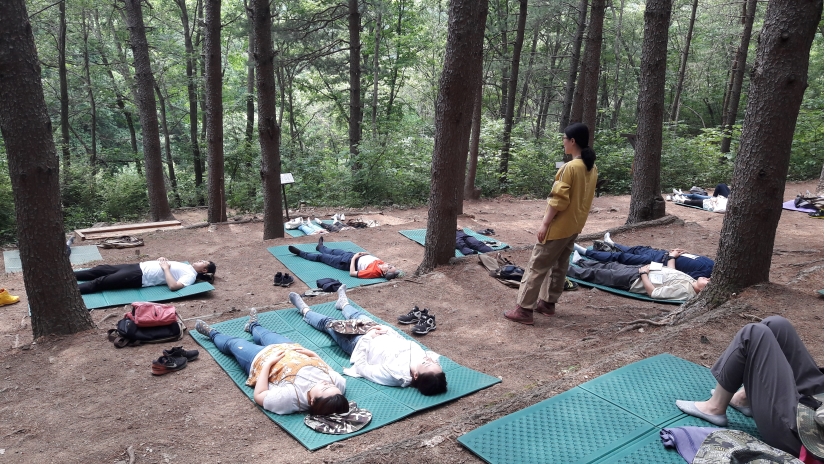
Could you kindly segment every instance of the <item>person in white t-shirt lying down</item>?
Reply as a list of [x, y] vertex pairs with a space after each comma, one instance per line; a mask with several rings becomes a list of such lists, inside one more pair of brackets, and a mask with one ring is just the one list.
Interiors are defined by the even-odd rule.
[[427, 397], [447, 392], [447, 380], [439, 361], [440, 356], [435, 352], [423, 350], [416, 342], [405, 339], [394, 328], [376, 324], [368, 317], [351, 305], [346, 295], [346, 285], [341, 285], [338, 290], [338, 298], [334, 307], [341, 310], [346, 320], [370, 324], [366, 333], [343, 334], [336, 331], [331, 327], [332, 323], [339, 320], [312, 311], [297, 293], [290, 293], [290, 300], [301, 313], [305, 322], [332, 337], [339, 347], [350, 356], [351, 366], [343, 370], [346, 375], [365, 378], [377, 384], [396, 387], [414, 387]]
[[576, 251], [571, 265], [567, 272], [568, 276], [587, 282], [615, 288], [635, 293], [646, 294], [653, 299], [687, 300], [693, 297], [705, 288], [709, 281], [707, 277], [700, 277], [696, 280], [689, 275], [671, 268], [659, 265], [657, 270], [652, 270], [651, 265], [639, 266], [622, 264], [615, 262], [601, 262], [582, 259]]
[[135, 264], [101, 265], [85, 270], [74, 271], [75, 277], [78, 281], [84, 281], [79, 284], [80, 294], [96, 293], [106, 290], [127, 289], [156, 286], [165, 284], [174, 292], [194, 283], [198, 280], [211, 281], [216, 271], [216, 265], [212, 261], [200, 260], [190, 264], [168, 260], [163, 256], [156, 260], [143, 262]]

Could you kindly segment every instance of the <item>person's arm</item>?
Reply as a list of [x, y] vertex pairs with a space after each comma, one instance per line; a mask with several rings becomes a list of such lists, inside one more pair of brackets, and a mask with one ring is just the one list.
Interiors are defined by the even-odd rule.
[[556, 208], [548, 204], [542, 223], [540, 227], [537, 231], [537, 236], [538, 243], [544, 243], [550, 226], [555, 216], [558, 212]]
[[168, 261], [165, 257], [161, 257], [157, 260], [159, 264], [163, 271], [166, 283], [170, 290], [175, 291], [180, 289], [184, 287], [185, 285], [177, 281], [172, 275], [170, 271], [170, 265]]
[[351, 257], [349, 275], [353, 277], [358, 277], [358, 272], [356, 269], [356, 262], [360, 257], [369, 254], [366, 252], [359, 252], [354, 254], [352, 258]]
[[683, 254], [686, 251], [682, 249], [672, 249], [668, 254], [667, 263], [667, 267], [674, 269], [676, 269], [676, 258]]
[[650, 280], [649, 275], [650, 269], [648, 264], [644, 266], [639, 268], [639, 277], [641, 282], [642, 282], [648, 296], [652, 296], [653, 291], [654, 293], [655, 288], [653, 284]]
[[284, 357], [283, 351], [279, 351], [276, 356], [266, 361], [262, 366], [256, 381], [254, 393], [254, 399], [256, 403], [262, 406], [264, 405], [264, 399], [266, 398], [269, 391], [269, 376], [272, 366]]
[[316, 353], [308, 349], [302, 347], [294, 350], [295, 352], [303, 354], [311, 358], [321, 358]]

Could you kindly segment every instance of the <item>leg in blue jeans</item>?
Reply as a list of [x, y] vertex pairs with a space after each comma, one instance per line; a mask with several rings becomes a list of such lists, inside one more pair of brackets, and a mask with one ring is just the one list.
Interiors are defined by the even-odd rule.
[[335, 268], [342, 270], [349, 271], [350, 267], [350, 262], [354, 254], [354, 253], [338, 249], [332, 249], [322, 245], [323, 246], [318, 247], [318, 253], [300, 251], [299, 256], [304, 259], [317, 262], [321, 262]]
[[[326, 324], [334, 319], [311, 310], [304, 315], [304, 321], [318, 330], [326, 333], [348, 354], [352, 354], [355, 347], [362, 335], [351, 335], [341, 334], [326, 326]], [[356, 319], [370, 321], [372, 320], [348, 303], [342, 310], [345, 319]]]
[[697, 194], [684, 194], [683, 197], [690, 200], [702, 200], [711, 198], [710, 196]]
[[234, 356], [236, 360], [241, 366], [247, 374], [249, 374], [252, 362], [257, 354], [266, 346], [271, 344], [288, 343], [292, 341], [281, 335], [272, 332], [255, 323], [252, 327], [254, 342], [251, 342], [245, 339], [226, 335], [214, 330], [210, 334], [211, 339], [218, 349], [220, 351], [225, 354]]

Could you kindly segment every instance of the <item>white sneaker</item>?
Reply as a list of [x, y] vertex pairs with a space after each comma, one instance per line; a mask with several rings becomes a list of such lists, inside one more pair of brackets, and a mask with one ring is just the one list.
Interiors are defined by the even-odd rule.
[[671, 195], [667, 195], [666, 197], [666, 201], [672, 201], [672, 197]]
[[681, 192], [676, 189], [672, 189], [672, 193], [676, 195], [680, 194]]
[[582, 260], [582, 256], [575, 250], [573, 253], [572, 262], [575, 263], [576, 263]]
[[610, 233], [606, 232], [604, 236], [603, 241], [608, 244], [613, 246], [614, 244], [610, 237]]

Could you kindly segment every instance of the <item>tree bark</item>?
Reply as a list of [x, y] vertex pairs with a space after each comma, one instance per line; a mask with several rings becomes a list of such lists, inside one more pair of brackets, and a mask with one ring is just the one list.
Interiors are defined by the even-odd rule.
[[258, 128], [261, 153], [261, 174], [264, 203], [264, 240], [284, 237], [283, 217], [281, 213], [282, 201], [280, 183], [280, 150], [281, 129], [277, 122], [275, 108], [275, 98], [276, 94], [274, 74], [274, 54], [272, 44], [272, 22], [268, 0], [252, 0], [250, 13], [255, 44], [255, 67], [258, 107]]
[[668, 33], [671, 11], [671, 0], [648, 0], [644, 14], [645, 21], [640, 70], [640, 84], [637, 115], [638, 126], [634, 160], [632, 165], [633, 173], [631, 200], [627, 225], [659, 218], [665, 216], [665, 203], [660, 192], [660, 175], [662, 143], [662, 125], [663, 121]]
[[197, 60], [192, 41], [192, 31], [190, 27], [187, 6], [185, 0], [175, 0], [181, 12], [181, 21], [183, 28], [184, 42], [186, 58], [187, 91], [189, 107], [189, 119], [190, 125], [189, 129], [190, 143], [192, 153], [194, 176], [195, 174], [196, 200], [199, 206], [204, 204], [204, 199], [199, 187], [203, 184], [203, 175], [200, 148], [198, 137], [198, 114], [197, 79], [195, 68]]
[[213, 223], [225, 222], [227, 218], [225, 203], [223, 136], [222, 72], [221, 67], [221, 0], [205, 0], [204, 47], [205, 74], [204, 89], [206, 104], [204, 109], [207, 113], [206, 118], [206, 133], [208, 164], [208, 189], [209, 193], [208, 210], [208, 222]]
[[[580, 64], [580, 57], [585, 28], [586, 24], [588, 0], [580, 0], [579, 7], [579, 14], [577, 28], [573, 41], [571, 59], [568, 78], [566, 85], [560, 120], [560, 131], [564, 130], [570, 123], [575, 112], [573, 104], [575, 89], [577, 82], [577, 76]], [[581, 99], [580, 97], [577, 112], [577, 120], [581, 120]]]
[[507, 192], [508, 188], [508, 169], [511, 134], [514, 118], [514, 111], [522, 47], [524, 40], [527, 11], [527, 0], [519, 0], [519, 14], [517, 22], [517, 32], [513, 48], [512, 61], [510, 69], [510, 79], [508, 82], [507, 101], [505, 111], [503, 136], [502, 139], [502, 148], [500, 156], [499, 173], [499, 183], [501, 192]]
[[475, 95], [481, 87], [484, 28], [488, 8], [486, 0], [453, 0], [449, 7], [448, 32], [443, 71], [440, 78], [436, 109], [434, 152], [431, 173], [431, 184], [424, 258], [415, 274], [429, 273], [436, 265], [445, 264], [454, 256], [458, 206], [462, 200], [462, 183], [468, 146]]
[[503, 120], [506, 116], [509, 85], [509, 79], [508, 54], [509, 50], [508, 35], [509, 27], [508, 23], [509, 11], [509, 4], [507, 0], [497, 0], [497, 7], [498, 17], [500, 32], [500, 44], [501, 48], [500, 57], [501, 67], [500, 65], [501, 83], [501, 99], [499, 112], [500, 116]]
[[168, 176], [172, 190], [175, 206], [181, 206], [181, 201], [177, 186], [177, 180], [175, 172], [174, 164], [171, 152], [171, 139], [166, 116], [166, 100], [160, 87], [156, 80], [154, 87], [156, 93], [158, 97], [158, 102], [160, 110], [160, 118], [161, 127], [164, 137], [164, 150], [166, 154], [166, 163]]
[[66, 255], [60, 193], [59, 163], [41, 82], [41, 70], [24, 0], [9, 0], [0, 3], [0, 107], [0, 130], [5, 144], [14, 199], [20, 257], [23, 270], [23, 279], [31, 313], [33, 335], [35, 339], [48, 334], [70, 334], [94, 328], [94, 324], [83, 302]]
[[824, 192], [824, 169], [826, 169], [826, 167], [823, 167], [821, 171], [821, 176], [820, 174], [819, 182], [816, 188], [816, 194], [822, 196], [823, 196]]
[[[350, 100], [348, 128], [349, 146], [349, 152], [354, 161], [351, 165], [355, 175], [362, 167], [359, 156], [359, 148], [361, 132], [362, 112], [361, 102], [360, 67], [360, 22], [361, 18], [358, 6], [358, 0], [348, 0], [349, 57], [349, 94]], [[363, 182], [354, 182], [356, 192], [361, 193], [366, 187]]]
[[580, 78], [583, 84], [582, 95], [582, 122], [590, 128], [589, 146], [593, 146], [593, 142], [596, 131], [598, 89], [600, 73], [600, 63], [603, 34], [603, 24], [606, 5], [605, 0], [592, 0], [591, 11], [588, 27], [588, 33], [585, 45], [585, 57], [582, 61], [582, 67]]
[[726, 153], [730, 152], [732, 128], [736, 120], [744, 76], [749, 46], [755, 14], [757, 0], [746, 0], [743, 32], [732, 70], [732, 84], [727, 99], [728, 104], [724, 109], [724, 121], [723, 123], [724, 135], [721, 142], [721, 152]]
[[[112, 38], [117, 51], [117, 60], [115, 60], [115, 65], [124, 80], [126, 86], [129, 90], [133, 102], [136, 106], [138, 102], [136, 87], [133, 82], [131, 73], [128, 67], [127, 60], [127, 56], [118, 38], [118, 34], [115, 28], [114, 22], [110, 15], [109, 22], [109, 27], [112, 33]], [[141, 157], [138, 152], [136, 135], [133, 127], [131, 143], [132, 141], [134, 160], [138, 175], [143, 175], [142, 170]], [[127, 22], [125, 15], [121, 9], [120, 13], [124, 23]], [[131, 111], [128, 119], [131, 123]]]
[[379, 58], [381, 34], [381, 11], [378, 11], [377, 14], [375, 27], [373, 65], [373, 87], [372, 104], [371, 125], [374, 138], [377, 133], [378, 92], [379, 74]]
[[484, 81], [480, 79], [478, 88], [475, 93], [474, 105], [468, 154], [467, 170], [464, 185], [464, 199], [469, 200], [471, 199], [478, 200], [480, 196], [481, 190], [475, 187], [475, 180], [477, 171], [479, 150], [481, 125], [482, 99], [484, 88]]
[[540, 25], [537, 25], [533, 37], [527, 70], [523, 82], [522, 90], [520, 94], [519, 104], [515, 113], [517, 121], [523, 117], [523, 111], [525, 103], [528, 98], [536, 52], [539, 34]]
[[87, 12], [84, 8], [82, 12], [82, 29], [83, 43], [84, 75], [88, 99], [90, 107], [90, 135], [91, 141], [90, 146], [91, 150], [89, 160], [93, 175], [97, 172], [97, 133], [96, 129], [97, 123], [97, 111], [90, 71], [89, 52], [88, 42], [90, 25], [87, 16]]
[[704, 291], [685, 305], [676, 321], [688, 319], [717, 306], [746, 287], [769, 280], [773, 249], [778, 225], [781, 214], [795, 125], [806, 88], [810, 49], [822, 15], [823, 1], [774, 0], [768, 4], [751, 78], [740, 147], [735, 161], [733, 185], [722, 227], [716, 263], [709, 284]]
[[154, 96], [154, 77], [152, 73], [149, 56], [148, 46], [142, 14], [140, 0], [124, 0], [127, 21], [130, 38], [130, 45], [133, 51], [137, 97], [143, 136], [144, 160], [150, 209], [150, 221], [174, 220], [167, 198], [162, 168], [161, 153], [156, 102]]
[[66, 62], [66, 35], [67, 31], [66, 22], [66, 1], [62, 0], [59, 4], [58, 58], [58, 69], [60, 93], [61, 146], [62, 158], [63, 184], [68, 185], [70, 181], [71, 154], [70, 147], [69, 108], [69, 103]]
[[685, 75], [688, 56], [690, 48], [698, 3], [698, 0], [693, 0], [690, 18], [684, 46], [681, 55], [681, 59], [678, 74], [678, 79], [672, 104], [670, 119], [675, 124], [679, 119], [680, 99], [683, 87]]

